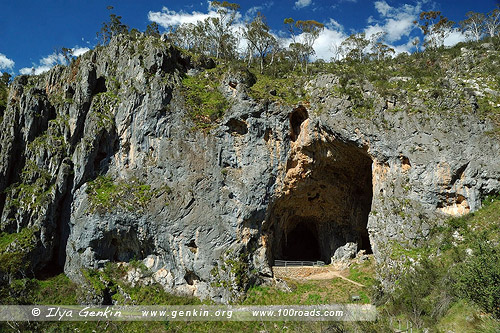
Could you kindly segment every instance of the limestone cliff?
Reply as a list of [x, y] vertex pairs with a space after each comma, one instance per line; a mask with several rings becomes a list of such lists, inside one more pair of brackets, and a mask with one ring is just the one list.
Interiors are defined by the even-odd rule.
[[[12, 84], [7, 107], [0, 125], [0, 230], [14, 234], [28, 228], [34, 233], [27, 254], [34, 272], [59, 266], [74, 280], [83, 281], [80, 268], [98, 268], [109, 262], [143, 261], [153, 274], [147, 278], [161, 283], [166, 290], [225, 301], [251, 284], [272, 278], [271, 267], [275, 259], [311, 259], [329, 262], [337, 249], [352, 241], [361, 250], [372, 251], [379, 265], [381, 279], [398, 261], [392, 254], [392, 246], [414, 247], [444, 216], [462, 214], [478, 209], [484, 196], [500, 191], [500, 143], [493, 134], [495, 123], [479, 114], [476, 96], [481, 93], [451, 74], [438, 83], [445, 93], [438, 97], [422, 88], [413, 95], [403, 89], [400, 95], [385, 99], [368, 83], [362, 87], [363, 98], [371, 101], [369, 116], [359, 117], [355, 100], [338, 92], [340, 74], [324, 74], [311, 79], [305, 87], [309, 101], [290, 105], [257, 101], [247, 94], [253, 81], [237, 71], [227, 71], [217, 86], [229, 103], [226, 113], [207, 130], [197, 130], [181, 88], [185, 75], [202, 75], [213, 63], [193, 59], [162, 40], [147, 37], [136, 41], [117, 37], [107, 46], [88, 52], [66, 67], [59, 66], [40, 76], [19, 76]], [[411, 84], [411, 78], [395, 77], [390, 84]], [[467, 61], [468, 50], [464, 50], [460, 61]], [[439, 103], [440, 111], [431, 110]]]

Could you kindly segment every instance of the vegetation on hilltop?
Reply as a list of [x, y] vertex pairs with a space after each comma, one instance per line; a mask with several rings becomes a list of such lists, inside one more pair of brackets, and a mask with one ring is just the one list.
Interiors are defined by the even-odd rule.
[[8, 88], [11, 76], [7, 73], [2, 73], [2, 75], [0, 78], [0, 123], [3, 116], [5, 110], [7, 106]]

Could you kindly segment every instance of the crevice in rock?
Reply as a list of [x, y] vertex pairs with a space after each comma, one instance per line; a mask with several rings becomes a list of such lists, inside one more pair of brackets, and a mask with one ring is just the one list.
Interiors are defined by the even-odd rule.
[[68, 178], [66, 186], [66, 191], [62, 195], [62, 199], [59, 204], [58, 209], [57, 232], [59, 236], [59, 242], [56, 246], [54, 257], [57, 261], [57, 265], [63, 269], [66, 261], [66, 249], [67, 243], [69, 236], [70, 231], [69, 222], [71, 218], [71, 207], [73, 200], [73, 195], [71, 195], [71, 190], [74, 185], [74, 177], [73, 164], [71, 160], [67, 159], [66, 163], [67, 162], [71, 170], [67, 176]]
[[290, 118], [290, 136], [292, 141], [296, 141], [296, 140], [300, 133], [300, 127], [303, 122], [307, 119], [308, 119], [308, 113], [305, 107], [301, 105], [295, 109], [293, 111], [290, 115], [289, 120]]
[[103, 237], [94, 240], [90, 243], [90, 247], [94, 250], [96, 260], [108, 260], [112, 262], [129, 262], [132, 260], [142, 260], [154, 252], [153, 247], [154, 242], [150, 239], [140, 240], [135, 230], [113, 229], [103, 234]]
[[192, 271], [188, 270], [185, 275], [184, 278], [187, 284], [190, 285], [194, 285], [195, 281], [199, 281], [201, 279]]
[[229, 133], [235, 133], [241, 135], [248, 133], [248, 129], [247, 125], [244, 121], [233, 118], [231, 118], [226, 124]]
[[450, 179], [450, 184], [456, 184], [454, 183], [462, 177], [465, 171], [469, 164], [469, 162], [467, 162], [458, 169], [452, 176], [451, 181]]
[[104, 174], [108, 171], [108, 167], [110, 160], [113, 155], [120, 147], [117, 146], [118, 142], [116, 133], [109, 133], [105, 132], [101, 137], [95, 149], [95, 156], [93, 159], [92, 164], [95, 176], [100, 174]]
[[268, 129], [270, 128], [266, 129], [264, 136], [265, 143], [266, 142], [268, 142], [270, 138], [271, 138], [273, 133], [272, 130], [273, 129]]
[[68, 86], [68, 88], [66, 90], [65, 94], [65, 98], [73, 99], [72, 98], [74, 97], [75, 91], [73, 87], [72, 86]]
[[92, 92], [92, 95], [95, 95], [99, 93], [102, 93], [107, 91], [106, 83], [106, 79], [104, 77], [101, 77], [97, 78], [95, 86]]
[[407, 171], [411, 168], [411, 164], [409, 158], [406, 156], [400, 155], [401, 166], [403, 170], [403, 171]]
[[196, 244], [194, 239], [193, 239], [188, 243], [186, 245], [192, 253], [197, 253], [198, 251], [198, 246]]
[[314, 157], [313, 163], [291, 162], [286, 168], [290, 170], [285, 181], [287, 185], [276, 200], [269, 206], [266, 226], [263, 231], [268, 237], [267, 248], [270, 265], [277, 259], [292, 260], [321, 260], [328, 264], [336, 250], [348, 243], [356, 243], [358, 249], [371, 253], [371, 247], [367, 228], [368, 216], [371, 209], [372, 197], [372, 160], [365, 150], [349, 143], [335, 141], [331, 142], [316, 142], [309, 146], [301, 148], [300, 154]]
[[36, 277], [43, 279], [58, 275], [64, 271], [64, 267], [66, 260], [66, 247], [69, 236], [69, 223], [71, 212], [71, 205], [74, 197], [70, 194], [73, 184], [74, 177], [73, 168], [73, 163], [68, 157], [61, 163], [58, 174], [63, 175], [62, 183], [57, 184], [58, 191], [54, 199], [52, 213], [47, 217], [53, 225], [53, 231], [49, 234], [53, 234], [53, 238], [51, 248], [47, 248], [43, 257], [40, 261], [41, 267], [35, 271]]

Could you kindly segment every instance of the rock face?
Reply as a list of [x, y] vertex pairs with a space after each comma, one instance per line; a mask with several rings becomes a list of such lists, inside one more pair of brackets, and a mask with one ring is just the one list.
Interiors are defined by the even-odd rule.
[[[387, 111], [401, 101], [376, 99], [370, 119], [352, 116], [352, 101], [328, 93], [339, 82], [335, 75], [322, 75], [308, 83], [311, 102], [290, 106], [253, 101], [246, 92], [251, 81], [246, 74], [229, 74], [221, 81], [220, 90], [232, 104], [218, 125], [207, 131], [194, 130], [180, 88], [184, 73], [203, 75], [203, 68], [167, 43], [145, 38], [137, 42], [115, 37], [107, 47], [88, 52], [66, 67], [57, 67], [38, 77], [19, 76], [12, 85], [7, 109], [2, 119], [0, 133], [0, 189], [1, 231], [18, 232], [26, 227], [34, 229], [38, 243], [30, 255], [34, 271], [58, 265], [74, 280], [83, 281], [80, 268], [101, 268], [108, 262], [126, 262], [134, 259], [143, 260], [154, 273], [153, 278], [168, 290], [226, 302], [251, 283], [272, 277], [271, 267], [275, 259], [329, 261], [346, 244], [375, 255], [383, 279], [385, 267], [390, 269], [392, 245], [415, 246], [444, 215], [458, 215], [478, 209], [484, 196], [500, 191], [500, 143], [489, 134], [494, 124], [462, 109], [477, 107], [472, 99], [450, 106], [446, 114], [405, 111], [404, 102], [400, 111]], [[366, 95], [374, 94], [367, 85]]]

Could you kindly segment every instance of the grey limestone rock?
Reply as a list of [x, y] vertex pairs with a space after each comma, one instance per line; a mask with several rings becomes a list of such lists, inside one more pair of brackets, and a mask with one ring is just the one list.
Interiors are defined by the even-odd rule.
[[[338, 84], [338, 77], [324, 74], [305, 86], [312, 98], [310, 104], [289, 106], [252, 100], [246, 93], [255, 78], [248, 73], [229, 72], [220, 83], [219, 89], [230, 102], [230, 107], [218, 124], [207, 131], [195, 130], [180, 88], [183, 75], [194, 68], [193, 75], [214, 65], [207, 59], [195, 62], [164, 41], [148, 38], [138, 41], [117, 37], [106, 47], [87, 52], [66, 68], [59, 66], [40, 76], [20, 76], [12, 83], [8, 106], [0, 125], [0, 227], [2, 231], [17, 232], [27, 227], [37, 229], [37, 241], [31, 263], [35, 271], [58, 263], [72, 280], [82, 281], [81, 268], [100, 268], [108, 262], [126, 263], [133, 259], [141, 259], [153, 273], [151, 278], [169, 291], [226, 302], [252, 284], [272, 279], [271, 267], [276, 259], [315, 259], [330, 262], [332, 258], [352, 257], [358, 249], [373, 252], [381, 273], [392, 264], [391, 245], [414, 246], [444, 217], [477, 210], [485, 196], [500, 191], [500, 142], [488, 134], [496, 125], [472, 113], [456, 112], [465, 107], [444, 99], [447, 115], [410, 111], [410, 104], [419, 102], [401, 95], [386, 102], [366, 83], [365, 90], [375, 101], [370, 119], [352, 115], [353, 102], [331, 90]], [[102, 197], [96, 199], [95, 185], [99, 182], [108, 182]], [[136, 281], [141, 278], [133, 273], [129, 280]], [[89, 303], [100, 301], [89, 296]]]

